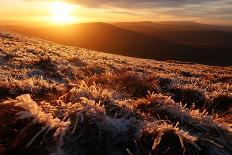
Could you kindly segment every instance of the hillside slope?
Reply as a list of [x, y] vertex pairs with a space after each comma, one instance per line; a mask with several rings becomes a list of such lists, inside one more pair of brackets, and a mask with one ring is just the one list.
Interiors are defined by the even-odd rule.
[[77, 154], [97, 154], [123, 155], [130, 154], [166, 154], [170, 155], [181, 154], [193, 155], [198, 154], [216, 154], [229, 155], [232, 151], [232, 67], [213, 67], [191, 63], [159, 61], [126, 57], [98, 52], [80, 48], [62, 45], [38, 39], [0, 31], [0, 154], [21, 155], [41, 154], [45, 155], [54, 154], [72, 155]]
[[[214, 37], [210, 37], [211, 33], [209, 31], [209, 37], [204, 37], [205, 35], [200, 32], [192, 34], [189, 33], [175, 32], [174, 38], [178, 40], [178, 38], [187, 38], [187, 40], [196, 36], [197, 36], [195, 40], [199, 40], [198, 43], [192, 44], [188, 44], [180, 42], [176, 43], [172, 41], [168, 41], [169, 38], [161, 39], [160, 40], [161, 36], [165, 36], [168, 31], [153, 32], [149, 32], [145, 33], [132, 31], [133, 29], [129, 30], [104, 23], [81, 23], [83, 24], [69, 25], [55, 26], [35, 28], [31, 28], [15, 26], [2, 26], [0, 27], [15, 32], [48, 40], [54, 42], [64, 45], [68, 45], [81, 47], [104, 52], [108, 53], [117, 54], [134, 57], [145, 58], [149, 58], [159, 60], [173, 60], [195, 62], [204, 64], [215, 65], [227, 66], [232, 65], [231, 59], [231, 55], [232, 47], [226, 46], [220, 46], [220, 43], [217, 44], [214, 42], [211, 43], [216, 46], [201, 45], [201, 43], [209, 42]], [[231, 39], [227, 38], [222, 39], [218, 38], [219, 42], [230, 42], [226, 44], [230, 44]], [[147, 28], [139, 27], [139, 30], [152, 30], [154, 29]], [[159, 34], [161, 35], [154, 36], [151, 34]], [[137, 26], [135, 24], [129, 27]]]
[[[81, 47], [96, 50], [107, 52], [112, 52], [115, 54], [121, 54], [125, 55], [130, 56], [144, 57], [144, 54], [148, 55], [151, 59], [154, 55], [160, 55], [160, 58], [165, 57], [170, 50], [177, 51], [178, 46], [168, 41], [157, 38], [152, 37], [144, 34], [127, 30], [113, 26], [109, 24], [103, 23], [81, 23], [83, 24], [66, 25], [32, 28], [16, 26], [1, 26], [1, 28], [13, 31], [19, 33], [40, 38], [55, 42], [64, 45], [69, 45]], [[156, 51], [153, 50], [156, 49]]]

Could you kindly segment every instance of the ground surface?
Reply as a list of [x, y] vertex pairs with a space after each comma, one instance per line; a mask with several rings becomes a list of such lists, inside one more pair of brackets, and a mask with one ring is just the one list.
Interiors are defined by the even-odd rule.
[[232, 67], [213, 67], [190, 63], [172, 62], [165, 62], [125, 57], [97, 52], [73, 47], [62, 46], [57, 44], [6, 32], [0, 32], [0, 154], [45, 154], [63, 154], [67, 155], [82, 154], [111, 154], [115, 155], [126, 154], [205, 154], [223, 154], [227, 155], [232, 154]]

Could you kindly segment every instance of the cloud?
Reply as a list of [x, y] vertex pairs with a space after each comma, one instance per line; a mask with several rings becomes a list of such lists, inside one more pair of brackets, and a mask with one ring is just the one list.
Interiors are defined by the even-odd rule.
[[[232, 16], [232, 0], [62, 0], [64, 1], [72, 3], [81, 5], [87, 8], [98, 9], [103, 9], [107, 12], [118, 14], [128, 14], [136, 16], [149, 14], [149, 16], [160, 14], [161, 15], [168, 15], [166, 16], [185, 18], [191, 20], [191, 18], [200, 18], [204, 19], [211, 18], [209, 19], [217, 18], [224, 19], [232, 23], [232, 19], [228, 19]], [[29, 1], [40, 1], [38, 0], [26, 0]]]
[[219, 16], [223, 17], [223, 15], [227, 16], [232, 15], [232, 0], [69, 0], [69, 2], [76, 3], [83, 5], [87, 7], [93, 7], [97, 8], [106, 7], [112, 7], [131, 10], [132, 9], [141, 9], [139, 10], [149, 9], [150, 13], [153, 9], [154, 12], [158, 10], [164, 13], [174, 14], [177, 15], [184, 16], [185, 14], [189, 16], [209, 16], [207, 17], [214, 16]]
[[[66, 0], [73, 3], [76, 3], [91, 7], [98, 7], [111, 5], [115, 6], [119, 6], [124, 7], [122, 6], [129, 7], [139, 7], [137, 6], [144, 7], [178, 7], [187, 5], [204, 4], [216, 2], [217, 2], [220, 0]], [[229, 1], [227, 0], [221, 0], [219, 1], [223, 3]]]

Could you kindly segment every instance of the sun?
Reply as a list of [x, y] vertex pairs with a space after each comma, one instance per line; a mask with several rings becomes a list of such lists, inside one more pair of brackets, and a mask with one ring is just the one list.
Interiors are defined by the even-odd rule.
[[51, 19], [54, 23], [59, 24], [66, 24], [75, 22], [75, 16], [74, 18], [71, 14], [74, 8], [72, 4], [70, 4], [63, 2], [59, 2], [60, 1], [56, 2], [52, 2], [50, 6], [50, 9], [52, 14]]

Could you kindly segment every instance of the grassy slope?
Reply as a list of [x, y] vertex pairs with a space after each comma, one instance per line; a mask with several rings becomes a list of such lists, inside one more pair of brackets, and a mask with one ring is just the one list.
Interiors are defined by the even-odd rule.
[[132, 58], [92, 51], [75, 47], [69, 47], [37, 39], [9, 33], [1, 32], [0, 37], [0, 144], [0, 154], [47, 154], [51, 153], [58, 154], [160, 154], [180, 154], [184, 152], [188, 154], [230, 154], [232, 150], [232, 132], [231, 128], [232, 118], [231, 114], [232, 108], [232, 67], [213, 67], [202, 65], [177, 62], [167, 62]]

